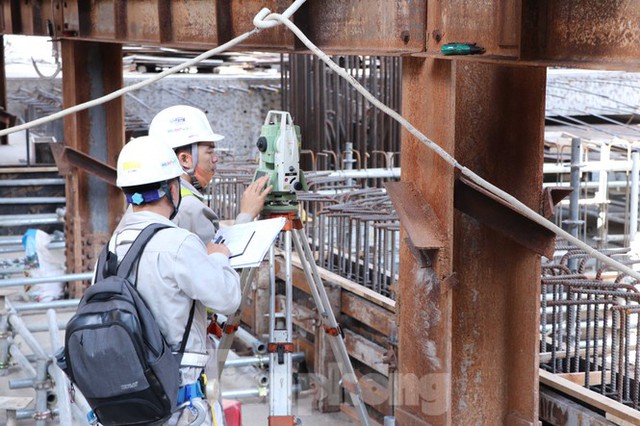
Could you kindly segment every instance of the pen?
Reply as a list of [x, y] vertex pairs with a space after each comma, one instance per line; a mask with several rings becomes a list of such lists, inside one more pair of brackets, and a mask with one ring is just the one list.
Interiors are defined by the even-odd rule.
[[219, 236], [214, 242], [214, 244], [220, 244], [224, 243], [224, 239], [223, 236]]

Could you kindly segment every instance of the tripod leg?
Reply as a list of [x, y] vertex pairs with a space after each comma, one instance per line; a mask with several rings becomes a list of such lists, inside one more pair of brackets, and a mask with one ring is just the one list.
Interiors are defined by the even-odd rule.
[[256, 268], [246, 268], [242, 270], [240, 279], [241, 291], [241, 302], [240, 306], [236, 312], [228, 316], [225, 326], [223, 330], [224, 333], [219, 343], [217, 352], [218, 374], [220, 378], [230, 349], [235, 335], [235, 330], [233, 330], [233, 326], [237, 326], [239, 322], [240, 314], [243, 304], [247, 296], [250, 285], [254, 278], [256, 270]]
[[327, 333], [331, 337], [329, 340], [343, 379], [343, 385], [349, 393], [362, 425], [369, 426], [370, 422], [367, 410], [362, 399], [360, 388], [352, 365], [337, 322], [313, 257], [306, 235], [299, 229], [293, 229], [293, 241], [297, 252], [300, 258], [302, 266], [316, 305], [320, 313], [323, 324]]
[[[269, 349], [270, 365], [269, 369], [270, 375], [269, 383], [270, 387], [269, 396], [270, 408], [269, 425], [294, 425], [294, 418], [292, 414], [292, 401], [293, 397], [292, 378], [292, 354], [293, 350], [292, 335], [292, 318], [291, 314], [292, 302], [292, 277], [291, 254], [291, 231], [284, 231], [285, 251], [285, 304], [283, 312], [276, 312], [275, 283], [275, 275], [270, 286], [270, 334]], [[270, 252], [270, 260], [275, 267], [273, 246]]]

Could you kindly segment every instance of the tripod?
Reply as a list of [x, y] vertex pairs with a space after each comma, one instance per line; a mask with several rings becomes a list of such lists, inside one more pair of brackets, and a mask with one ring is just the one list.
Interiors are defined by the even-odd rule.
[[[369, 419], [366, 408], [362, 400], [359, 385], [345, 345], [340, 327], [331, 308], [330, 303], [313, 257], [311, 250], [296, 209], [287, 211], [271, 212], [262, 218], [285, 217], [287, 221], [281, 233], [284, 240], [285, 264], [285, 309], [283, 313], [276, 313], [275, 249], [272, 245], [269, 251], [270, 274], [269, 326], [270, 388], [269, 397], [270, 407], [269, 426], [292, 426], [296, 424], [292, 411], [292, 380], [293, 326], [291, 313], [293, 305], [292, 292], [292, 243], [300, 259], [313, 299], [321, 318], [324, 330], [327, 334], [342, 377], [342, 385], [349, 393], [362, 425], [369, 426]], [[235, 313], [230, 315], [223, 328], [223, 335], [220, 341], [218, 355], [218, 370], [221, 375], [233, 338], [233, 334], [239, 325], [240, 309]], [[242, 270], [241, 279], [242, 301], [246, 298], [250, 284], [255, 274], [255, 268]]]

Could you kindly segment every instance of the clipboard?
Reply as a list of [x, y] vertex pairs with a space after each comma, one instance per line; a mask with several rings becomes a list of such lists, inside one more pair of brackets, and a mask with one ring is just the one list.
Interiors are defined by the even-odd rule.
[[220, 228], [216, 234], [213, 241], [215, 243], [225, 244], [231, 253], [230, 259], [244, 254], [255, 234], [255, 231], [250, 229], [246, 229], [242, 227], [230, 226], [232, 227]]
[[221, 237], [231, 252], [229, 260], [230, 264], [233, 268], [241, 268], [258, 266], [262, 261], [266, 255], [269, 249], [286, 223], [286, 218], [282, 217], [260, 220], [219, 229], [215, 236], [213, 241], [217, 241]]

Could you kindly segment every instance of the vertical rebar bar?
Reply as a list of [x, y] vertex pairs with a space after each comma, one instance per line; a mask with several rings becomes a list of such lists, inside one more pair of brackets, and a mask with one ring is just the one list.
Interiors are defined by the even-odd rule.
[[[570, 196], [569, 221], [568, 226], [570, 234], [578, 239], [579, 229], [579, 208], [580, 186], [580, 150], [581, 138], [572, 138], [571, 143], [571, 186], [573, 190]], [[569, 260], [568, 266], [570, 270], [575, 271], [576, 269], [577, 259], [574, 258]]]

